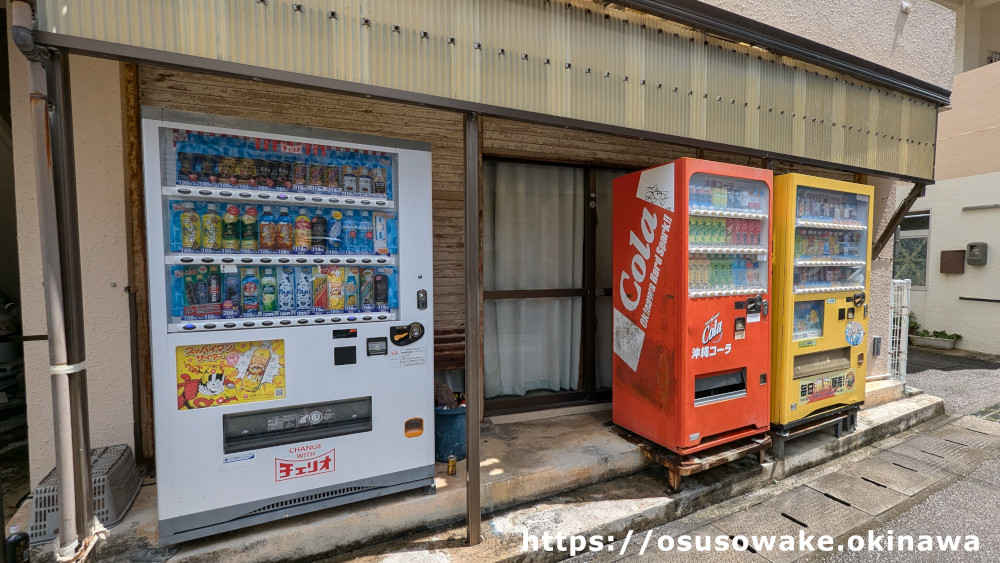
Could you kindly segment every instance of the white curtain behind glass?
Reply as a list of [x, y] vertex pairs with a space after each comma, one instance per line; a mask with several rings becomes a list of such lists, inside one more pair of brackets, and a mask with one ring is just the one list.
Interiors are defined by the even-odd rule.
[[[515, 163], [485, 162], [483, 170], [483, 271], [485, 291], [578, 288], [582, 286], [584, 173], [581, 168]], [[579, 388], [582, 297], [559, 297], [550, 298], [487, 300], [484, 304], [484, 393], [487, 398], [503, 395], [522, 396], [532, 390], [571, 390]]]
[[[595, 175], [597, 200], [596, 251], [596, 287], [606, 289], [613, 287], [612, 272], [612, 196], [613, 180], [628, 173], [621, 170], [598, 169]], [[597, 348], [595, 369], [598, 388], [612, 388], [612, 299], [608, 296], [595, 298], [596, 331], [595, 344]]]

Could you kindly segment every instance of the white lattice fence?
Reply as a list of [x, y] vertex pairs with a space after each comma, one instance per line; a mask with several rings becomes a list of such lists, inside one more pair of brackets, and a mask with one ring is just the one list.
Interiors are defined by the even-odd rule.
[[906, 378], [907, 355], [908, 351], [908, 334], [910, 310], [910, 292], [911, 280], [891, 280], [890, 306], [891, 310], [891, 324], [888, 355], [889, 365], [889, 373], [892, 379], [905, 382]]

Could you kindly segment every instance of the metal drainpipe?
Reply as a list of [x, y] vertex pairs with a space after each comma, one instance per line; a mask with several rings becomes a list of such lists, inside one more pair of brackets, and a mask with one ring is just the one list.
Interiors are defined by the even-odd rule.
[[60, 523], [56, 554], [58, 559], [72, 558], [91, 533], [93, 510], [85, 356], [84, 326], [78, 233], [75, 167], [73, 146], [71, 100], [67, 54], [56, 50], [42, 51], [35, 46], [31, 33], [33, 27], [31, 4], [15, 0], [12, 4], [12, 39], [29, 60], [29, 81], [41, 249], [48, 335], [60, 516]]

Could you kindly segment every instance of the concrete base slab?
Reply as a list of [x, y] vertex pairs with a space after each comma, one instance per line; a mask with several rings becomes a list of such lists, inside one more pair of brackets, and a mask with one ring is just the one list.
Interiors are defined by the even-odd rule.
[[[773, 483], [935, 417], [944, 411], [941, 399], [920, 395], [860, 412], [857, 431], [838, 440], [831, 435], [810, 436], [809, 449], [805, 442], [781, 461], [767, 460], [762, 466], [746, 458], [685, 479], [678, 494], [668, 494], [666, 472], [651, 467], [638, 448], [615, 435], [607, 426], [611, 414], [605, 411], [505, 424], [485, 424], [482, 431], [481, 463], [483, 511], [493, 516], [483, 522], [484, 543], [462, 550], [462, 556], [480, 560], [526, 560], [521, 548], [525, 531], [612, 535], [621, 539], [627, 530], [658, 526], [745, 493], [761, 490]], [[438, 464], [437, 494], [403, 493], [181, 544], [172, 562], [231, 561], [291, 561], [367, 557], [380, 561], [399, 550], [406, 561], [440, 556], [439, 550], [465, 545], [464, 524], [433, 532], [418, 532], [465, 521], [465, 462], [459, 462], [459, 475], [447, 477], [444, 464]], [[123, 523], [115, 527], [99, 559], [103, 561], [127, 561], [142, 548], [156, 546], [156, 486], [145, 486]], [[52, 560], [49, 548], [32, 550], [33, 561]], [[553, 552], [531, 553], [533, 559], [553, 558]], [[518, 509], [499, 512], [518, 504]], [[356, 551], [389, 540], [384, 544]]]

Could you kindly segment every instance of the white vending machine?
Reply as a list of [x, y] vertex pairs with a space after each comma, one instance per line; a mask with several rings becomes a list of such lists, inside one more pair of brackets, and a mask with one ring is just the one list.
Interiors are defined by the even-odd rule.
[[434, 471], [431, 209], [431, 157], [426, 144], [144, 107], [143, 132], [149, 271], [149, 293], [160, 545], [171, 544], [289, 516], [410, 489], [433, 491]]

